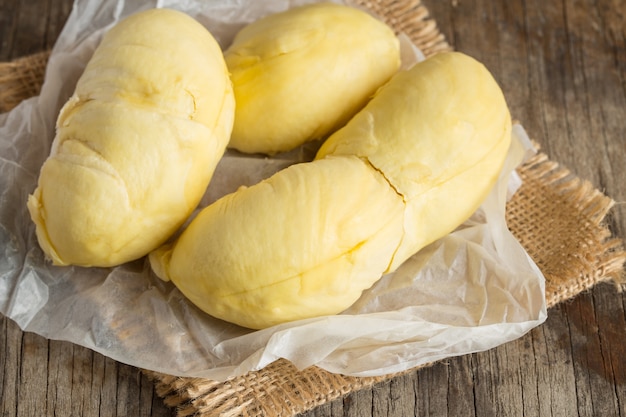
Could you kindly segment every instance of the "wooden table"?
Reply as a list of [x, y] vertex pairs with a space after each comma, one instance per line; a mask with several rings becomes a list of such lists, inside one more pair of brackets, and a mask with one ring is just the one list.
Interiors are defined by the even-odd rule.
[[[513, 114], [552, 159], [571, 169], [618, 202], [608, 219], [612, 232], [622, 239], [626, 238], [626, 2], [622, 0], [423, 0], [452, 46], [483, 61], [501, 84]], [[612, 284], [600, 284], [590, 291], [549, 310], [547, 322], [520, 339], [489, 351], [455, 358], [379, 384], [308, 412], [306, 417], [325, 416], [626, 416], [626, 293], [618, 293]], [[175, 415], [154, 392], [153, 385], [138, 369], [119, 363], [84, 348], [22, 332], [13, 321], [0, 316], [0, 416], [164, 416]], [[5, 61], [52, 47], [71, 9], [73, 0], [0, 0], [0, 60]]]

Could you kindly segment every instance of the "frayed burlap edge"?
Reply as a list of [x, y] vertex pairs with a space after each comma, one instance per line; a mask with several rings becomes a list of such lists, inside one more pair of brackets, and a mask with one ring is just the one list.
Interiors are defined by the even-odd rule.
[[220, 382], [197, 378], [181, 378], [144, 371], [147, 376], [154, 380], [157, 394], [164, 398], [165, 404], [178, 410], [178, 416], [257, 416], [293, 416], [383, 380], [392, 376], [368, 377], [353, 377], [330, 373], [315, 366], [299, 370], [286, 360], [280, 359], [260, 370], [251, 372], [224, 382]]
[[20, 58], [10, 62], [0, 63], [0, 112], [6, 112], [14, 107], [26, 98], [34, 96], [38, 94], [42, 83], [49, 54], [48, 50], [36, 54]]
[[[614, 238], [604, 221], [614, 202], [587, 182], [577, 177], [541, 152], [517, 170], [524, 181], [522, 186], [507, 206], [507, 221], [511, 230], [546, 276], [546, 300], [549, 307], [576, 296], [600, 282], [613, 280], [616, 284], [624, 283], [624, 266], [626, 259], [623, 242]], [[262, 369], [222, 382], [198, 378], [183, 378], [147, 371], [142, 371], [154, 381], [156, 390], [167, 405], [177, 409], [178, 416], [293, 416], [400, 374], [375, 377], [353, 377], [330, 373], [317, 367], [299, 370], [282, 358]], [[368, 9], [380, 17], [399, 33], [404, 33], [428, 56], [452, 49], [438, 29], [436, 24], [419, 0], [353, 0], [354, 4]], [[6, 63], [0, 63], [0, 111], [8, 111], [24, 99], [39, 93], [49, 53], [43, 52]]]
[[613, 280], [620, 292], [625, 281], [624, 270], [626, 255], [622, 240], [613, 237], [604, 220], [614, 204], [613, 200], [593, 187], [591, 183], [576, 176], [569, 170], [550, 160], [546, 154], [540, 152], [517, 170], [523, 181], [523, 185], [507, 206], [506, 218], [510, 229], [546, 277], [546, 300], [548, 307], [571, 298], [600, 282]]

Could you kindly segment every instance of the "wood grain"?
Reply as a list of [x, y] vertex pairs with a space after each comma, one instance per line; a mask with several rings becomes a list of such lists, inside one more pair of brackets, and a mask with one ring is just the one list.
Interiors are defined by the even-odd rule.
[[[513, 114], [549, 156], [612, 197], [617, 203], [607, 219], [614, 235], [626, 240], [626, 120], [626, 3], [622, 0], [423, 0], [452, 46], [483, 61], [501, 84]], [[610, 284], [600, 284], [590, 291], [551, 309], [546, 323], [517, 340], [488, 351], [453, 358], [354, 393], [305, 413], [300, 417], [501, 416], [626, 416], [626, 296]], [[23, 332], [12, 321], [0, 316], [0, 416], [170, 416], [177, 415], [156, 396], [151, 382], [136, 368], [119, 363], [85, 348]], [[72, 8], [72, 0], [0, 0], [0, 60], [4, 61], [51, 47]]]

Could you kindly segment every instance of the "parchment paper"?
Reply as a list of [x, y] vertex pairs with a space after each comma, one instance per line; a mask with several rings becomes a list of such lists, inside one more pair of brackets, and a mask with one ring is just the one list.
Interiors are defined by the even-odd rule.
[[[54, 267], [45, 261], [26, 208], [27, 195], [34, 190], [40, 167], [48, 154], [54, 135], [54, 125], [59, 109], [73, 91], [76, 81], [104, 31], [125, 15], [150, 7], [168, 7], [185, 11], [206, 25], [224, 48], [240, 27], [267, 13], [280, 11], [308, 1], [252, 0], [227, 1], [179, 0], [148, 1], [130, 0], [77, 0], [51, 55], [41, 95], [28, 100], [0, 118], [0, 311], [26, 331], [84, 346], [124, 363], [173, 375], [202, 377], [219, 380], [261, 368], [279, 358], [286, 358], [300, 368], [312, 365], [348, 375], [372, 376], [396, 372], [447, 357], [488, 349], [519, 337], [545, 320], [544, 277], [506, 227], [504, 216], [505, 199], [520, 185], [514, 169], [533, 148], [520, 125], [515, 126], [511, 151], [499, 183], [476, 214], [452, 234], [422, 250], [393, 273], [384, 277], [343, 314], [290, 323], [254, 332], [212, 318], [191, 305], [171, 283], [161, 282], [151, 273], [145, 258], [116, 268]], [[230, 152], [223, 158], [202, 203], [206, 204], [244, 184], [250, 185], [293, 163], [307, 160], [313, 156], [314, 144], [273, 158], [247, 157]], [[421, 56], [403, 37], [405, 65]]]

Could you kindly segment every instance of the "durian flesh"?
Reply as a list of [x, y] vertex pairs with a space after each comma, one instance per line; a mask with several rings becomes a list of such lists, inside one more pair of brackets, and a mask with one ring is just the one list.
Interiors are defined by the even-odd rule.
[[341, 312], [357, 300], [362, 292], [426, 245], [450, 232], [468, 218], [478, 208], [497, 180], [509, 147], [511, 120], [502, 92], [486, 68], [475, 60], [460, 53], [444, 53], [431, 58], [393, 77], [349, 123], [329, 138], [313, 162], [294, 165], [255, 185], [226, 196], [204, 209], [174, 243], [150, 254], [150, 261], [158, 276], [171, 280], [196, 305], [213, 316], [250, 328], [262, 328], [289, 321]]
[[197, 205], [228, 142], [234, 117], [234, 95], [220, 47], [210, 33], [192, 18], [180, 12], [166, 9], [152, 9], [128, 17], [111, 29], [104, 37], [79, 80], [73, 95], [63, 107], [57, 119], [57, 130], [50, 155], [42, 167], [37, 187], [28, 200], [27, 206], [34, 221], [39, 244], [55, 265], [112, 266], [139, 258], [159, 246], [180, 227]]
[[400, 52], [399, 41], [390, 27], [363, 11], [352, 7], [329, 3], [316, 3], [294, 8], [262, 18], [243, 28], [225, 52], [225, 57], [233, 82], [237, 104], [235, 122], [230, 147], [243, 152], [272, 154], [290, 150], [310, 140], [320, 139], [343, 124], [366, 104], [377, 88], [389, 79], [400, 66]]
[[208, 206], [194, 219], [172, 248], [166, 246], [150, 254], [153, 270], [162, 278], [171, 279], [186, 297], [211, 315], [251, 328], [260, 328], [296, 319], [338, 312], [354, 302], [363, 289], [372, 285], [372, 276], [379, 276], [386, 269], [402, 234], [402, 200], [380, 174], [357, 157], [340, 157], [293, 165], [262, 182], [228, 195]]
[[398, 73], [393, 80], [378, 91], [376, 97], [344, 127], [331, 136], [318, 151], [316, 158], [322, 158], [328, 155], [355, 155], [367, 161], [384, 175], [392, 187], [402, 195], [407, 207], [405, 214], [405, 233], [402, 244], [398, 249], [391, 270], [395, 268], [424, 246], [452, 231], [475, 212], [496, 183], [510, 145], [511, 133], [511, 118], [501, 89], [486, 68], [473, 58], [457, 51], [437, 55], [417, 65], [410, 70]]

